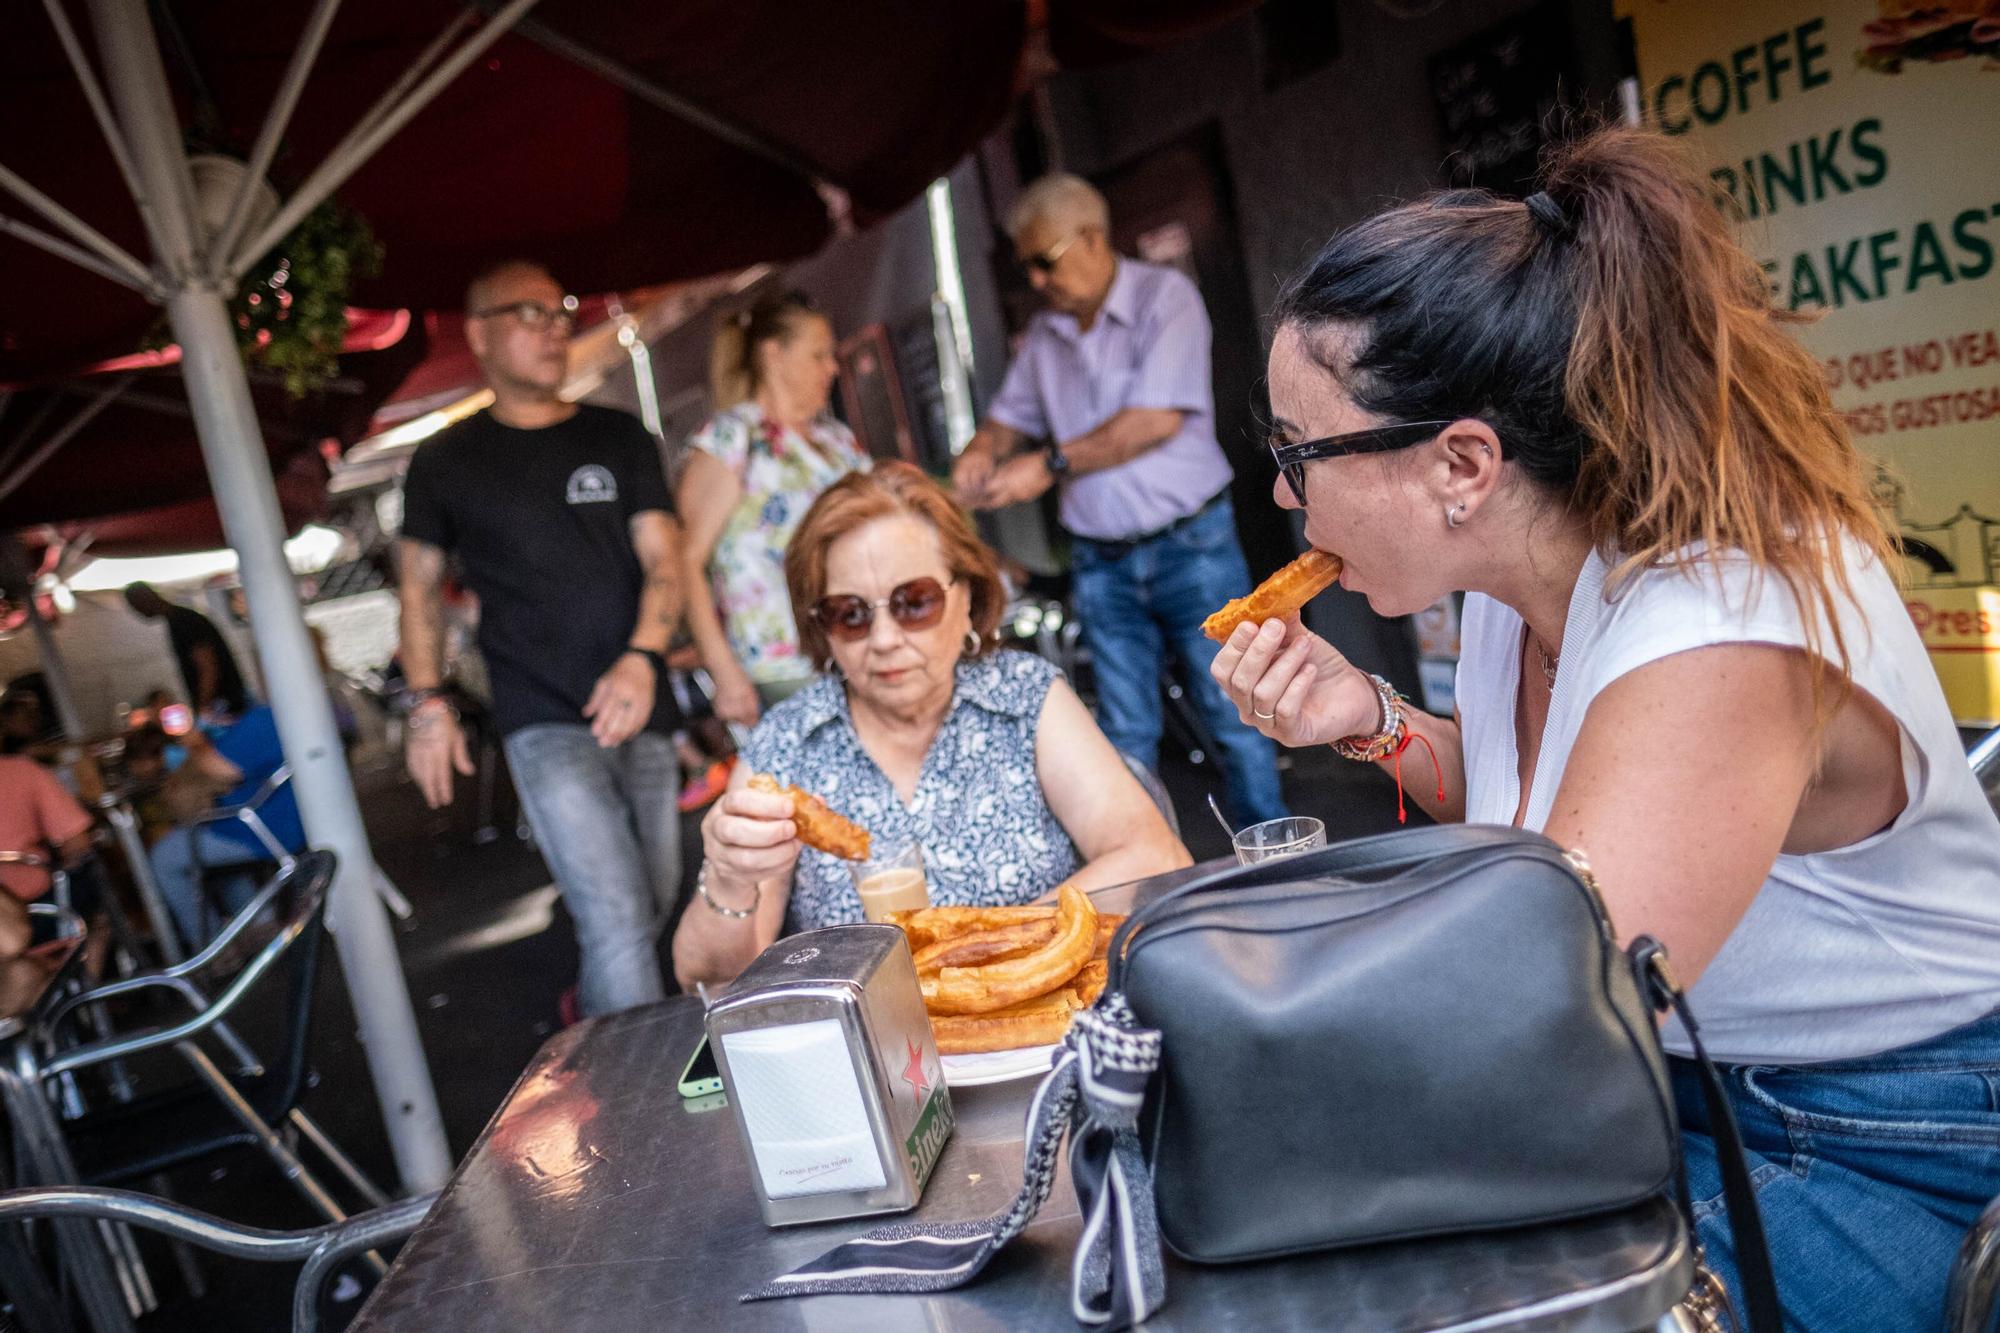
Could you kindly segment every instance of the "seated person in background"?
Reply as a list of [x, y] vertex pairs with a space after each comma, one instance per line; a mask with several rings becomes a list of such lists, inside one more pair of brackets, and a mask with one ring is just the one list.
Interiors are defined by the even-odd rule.
[[[160, 838], [148, 852], [160, 890], [189, 949], [203, 948], [214, 928], [201, 883], [204, 871], [240, 866], [241, 870], [222, 887], [223, 908], [233, 912], [254, 896], [257, 886], [254, 867], [273, 859], [269, 850], [240, 819], [200, 825], [182, 824]], [[209, 809], [237, 806], [254, 798], [266, 780], [286, 763], [271, 708], [260, 704], [207, 740], [198, 731], [188, 734], [188, 759], [168, 780], [162, 792], [179, 819], [189, 820]], [[295, 852], [304, 846], [304, 832], [290, 783], [278, 788], [256, 813], [281, 846]]]
[[[34, 856], [53, 866], [71, 867], [91, 852], [92, 817], [51, 771], [29, 759], [17, 756], [0, 757], [0, 849]], [[0, 863], [0, 885], [17, 901], [27, 902], [42, 898], [51, 888], [51, 871], [42, 867]]]
[[53, 713], [45, 702], [45, 688], [39, 684], [39, 674], [31, 673], [10, 683], [0, 698], [0, 755], [28, 755], [38, 758], [46, 757], [48, 744], [54, 738]]
[[782, 933], [863, 919], [847, 863], [799, 844], [787, 797], [744, 788], [758, 771], [816, 794], [872, 835], [877, 854], [920, 843], [932, 903], [1002, 905], [1033, 901], [1068, 880], [1088, 890], [1189, 865], [1189, 855], [1059, 671], [1040, 657], [993, 647], [1003, 596], [993, 556], [943, 490], [914, 467], [894, 462], [837, 481], [808, 511], [785, 554], [786, 579], [802, 646], [823, 675], [769, 712], [751, 735], [728, 791], [703, 820], [704, 856], [695, 903], [683, 915], [672, 944], [674, 971], [682, 987], [730, 980]]
[[[95, 863], [85, 864], [92, 850], [92, 817], [51, 770], [22, 755], [0, 757], [0, 850], [32, 855], [50, 866], [71, 871], [69, 905], [88, 922], [96, 916], [102, 892]], [[52, 870], [38, 866], [0, 863], [0, 914], [0, 962], [20, 952], [10, 948], [16, 915], [21, 930], [34, 934], [24, 903], [52, 900]], [[99, 931], [92, 938], [88, 964], [95, 973], [104, 955], [106, 937]], [[53, 933], [53, 923], [44, 919], [43, 931]]]

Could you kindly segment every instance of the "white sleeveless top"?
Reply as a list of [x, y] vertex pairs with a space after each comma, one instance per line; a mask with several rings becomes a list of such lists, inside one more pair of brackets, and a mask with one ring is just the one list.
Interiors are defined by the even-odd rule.
[[[1854, 596], [1838, 607], [1855, 683], [1881, 703], [1899, 724], [1908, 806], [1889, 827], [1844, 848], [1806, 855], [1781, 855], [1748, 910], [1689, 994], [1711, 1056], [1731, 1063], [1794, 1064], [1865, 1056], [1921, 1041], [2000, 1008], [2000, 824], [1971, 773], [1937, 679], [1890, 575], [1875, 558], [1850, 543], [1846, 550]], [[1780, 578], [1753, 579], [1753, 565], [1741, 555], [1688, 571], [1650, 568], [1627, 577], [1613, 601], [1604, 594], [1608, 563], [1593, 553], [1582, 570], [1571, 600], [1556, 684], [1523, 825], [1543, 829], [1580, 727], [1594, 696], [1627, 672], [1678, 652], [1733, 641], [1802, 646], [1807, 642], [1798, 603]], [[1515, 708], [1520, 676], [1522, 618], [1492, 597], [1467, 595], [1457, 686], [1468, 786], [1467, 822], [1510, 824], [1520, 804]], [[1677, 1019], [1663, 1030], [1669, 1051], [1691, 1054]], [[1621, 933], [1640, 933], [1645, 922], [1620, 921]]]

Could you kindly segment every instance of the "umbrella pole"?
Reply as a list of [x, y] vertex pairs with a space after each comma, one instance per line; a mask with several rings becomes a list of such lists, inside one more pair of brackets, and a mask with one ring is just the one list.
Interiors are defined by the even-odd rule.
[[142, 187], [150, 197], [168, 290], [165, 305], [183, 356], [183, 372], [194, 421], [226, 536], [238, 555], [254, 639], [309, 840], [336, 853], [340, 869], [328, 906], [328, 917], [402, 1183], [411, 1193], [438, 1188], [451, 1172], [449, 1151], [388, 915], [373, 883], [374, 861], [324, 684], [299, 605], [295, 580], [282, 551], [284, 529], [266, 450], [222, 292], [201, 277], [185, 158], [158, 45], [144, 0], [89, 0], [99, 48]]

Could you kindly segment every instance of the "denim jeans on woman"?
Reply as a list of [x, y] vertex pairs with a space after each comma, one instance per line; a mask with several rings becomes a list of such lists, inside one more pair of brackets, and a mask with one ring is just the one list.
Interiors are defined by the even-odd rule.
[[1141, 543], [1103, 543], [1079, 537], [1072, 540], [1073, 597], [1096, 682], [1098, 722], [1114, 747], [1156, 769], [1162, 726], [1161, 682], [1169, 653], [1180, 662], [1180, 680], [1218, 748], [1229, 815], [1238, 826], [1286, 815], [1272, 742], [1240, 721], [1236, 710], [1207, 673], [1219, 646], [1201, 633], [1201, 621], [1229, 600], [1246, 594], [1252, 585], [1237, 538], [1232, 506], [1225, 497], [1176, 529]]
[[[1722, 1067], [1747, 1150], [1788, 1328], [1818, 1333], [1880, 1333], [1941, 1328], [1950, 1262], [1978, 1214], [2000, 1191], [2000, 1012], [1920, 1043], [1863, 1059], [1790, 1067], [1743, 1065]], [[1671, 1061], [1699, 1237], [1709, 1260], [1742, 1302], [1714, 1147], [1693, 1063]]]
[[600, 747], [583, 724], [550, 723], [527, 726], [506, 737], [505, 752], [523, 807], [575, 925], [581, 954], [578, 1001], [585, 1016], [602, 1014], [661, 999], [665, 993], [656, 942], [677, 900], [680, 872], [677, 764], [669, 737], [648, 731], [615, 748]]

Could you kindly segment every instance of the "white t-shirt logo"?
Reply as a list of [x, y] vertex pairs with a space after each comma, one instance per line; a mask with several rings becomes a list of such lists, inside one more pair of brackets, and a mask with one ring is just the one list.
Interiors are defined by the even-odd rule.
[[568, 479], [566, 497], [570, 505], [616, 501], [618, 497], [616, 482], [611, 473], [601, 465], [587, 464], [576, 469]]

